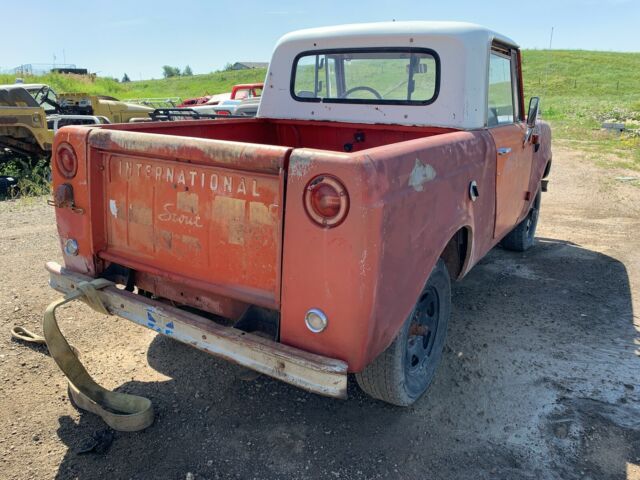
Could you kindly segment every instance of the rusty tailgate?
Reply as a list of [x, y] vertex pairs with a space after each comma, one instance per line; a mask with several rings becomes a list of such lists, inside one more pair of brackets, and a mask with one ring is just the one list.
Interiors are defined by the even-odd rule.
[[95, 130], [89, 135], [90, 161], [102, 171], [102, 202], [104, 217], [96, 216], [94, 222], [103, 220], [104, 246], [99, 255], [104, 259], [138, 270], [246, 302], [277, 309], [280, 301], [280, 287], [285, 163], [290, 153], [290, 148], [266, 145], [123, 131]]

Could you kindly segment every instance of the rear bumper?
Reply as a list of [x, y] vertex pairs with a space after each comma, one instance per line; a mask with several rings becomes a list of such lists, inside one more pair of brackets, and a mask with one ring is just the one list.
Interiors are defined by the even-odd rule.
[[[202, 317], [132, 293], [119, 289], [114, 286], [100, 290], [98, 294], [109, 312], [204, 351], [311, 392], [337, 398], [346, 398], [347, 384], [347, 364], [343, 361], [318, 355], [266, 339], [229, 327], [224, 327]], [[63, 294], [73, 291], [77, 282], [93, 280], [91, 277], [66, 270], [55, 262], [47, 262], [46, 267], [50, 275], [50, 286]]]

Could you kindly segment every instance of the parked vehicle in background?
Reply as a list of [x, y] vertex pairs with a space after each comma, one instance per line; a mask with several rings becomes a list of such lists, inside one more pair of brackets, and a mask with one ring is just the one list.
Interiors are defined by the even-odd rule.
[[132, 118], [148, 115], [154, 109], [147, 106], [133, 104], [121, 101], [113, 97], [101, 95], [90, 95], [82, 93], [70, 93], [56, 94], [49, 86], [43, 86], [33, 97], [44, 107], [47, 112], [70, 115], [91, 115], [108, 118], [111, 123], [126, 123]]
[[222, 100], [226, 100], [230, 98], [230, 93], [229, 92], [216, 95], [208, 95], [186, 99], [176, 106], [179, 108], [184, 108], [191, 107], [197, 105], [205, 104], [210, 101], [216, 103]]
[[214, 104], [209, 104], [197, 105], [189, 108], [192, 110], [202, 115], [234, 115], [236, 108], [241, 104], [242, 100], [223, 100], [218, 103]]
[[47, 117], [47, 128], [55, 133], [62, 127], [72, 125], [92, 125], [107, 124], [111, 123], [108, 118], [104, 116], [84, 115], [51, 115]]
[[250, 98], [261, 97], [264, 87], [264, 82], [259, 83], [245, 84], [240, 84], [236, 85], [232, 88], [231, 97], [232, 100], [242, 100]]
[[239, 104], [235, 107], [234, 114], [236, 116], [247, 116], [252, 117], [256, 116], [260, 103], [261, 97], [252, 97], [244, 100]]
[[96, 293], [109, 311], [183, 342], [310, 391], [334, 397], [346, 397], [347, 372], [353, 372], [360, 387], [371, 396], [396, 405], [411, 405], [428, 389], [441, 359], [451, 310], [451, 280], [461, 279], [496, 244], [521, 252], [532, 246], [551, 159], [551, 131], [538, 117], [538, 97], [531, 97], [526, 117], [520, 50], [515, 41], [483, 27], [466, 23], [388, 22], [301, 30], [284, 36], [275, 47], [257, 117], [63, 128], [56, 137], [53, 162], [54, 201], [64, 266], [48, 263], [52, 287], [67, 294], [81, 281], [102, 277], [127, 287], [128, 292], [112, 286]]
[[178, 107], [192, 107], [198, 105], [217, 105], [222, 102], [229, 100], [242, 100], [261, 96], [264, 87], [264, 83], [254, 83], [252, 84], [238, 84], [233, 87], [231, 92], [212, 95], [208, 95], [184, 100]]
[[131, 104], [140, 105], [153, 108], [176, 108], [181, 101], [180, 97], [170, 97], [166, 98], [143, 98], [127, 99], [125, 103]]
[[53, 131], [47, 128], [45, 111], [22, 85], [11, 85], [9, 86], [0, 86], [0, 148], [5, 148], [26, 155], [39, 155], [50, 151], [53, 143]]
[[56, 126], [60, 124], [71, 125], [117, 122], [126, 122], [135, 117], [146, 116], [154, 110], [152, 108], [121, 102], [112, 97], [89, 95], [79, 93], [57, 94], [49, 86], [42, 84], [16, 84], [0, 86], [0, 147], [8, 148], [20, 154], [31, 156], [42, 156], [50, 153]]

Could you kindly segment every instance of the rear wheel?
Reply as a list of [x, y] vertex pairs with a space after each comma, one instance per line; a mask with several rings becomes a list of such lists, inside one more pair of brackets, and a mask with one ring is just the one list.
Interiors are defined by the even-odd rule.
[[449, 273], [443, 261], [439, 259], [431, 275], [414, 308], [391, 345], [361, 372], [356, 374], [357, 382], [363, 391], [373, 397], [398, 406], [407, 406], [412, 404], [425, 393], [434, 378], [437, 367], [441, 360], [451, 308], [451, 290]]
[[505, 249], [514, 251], [523, 252], [527, 250], [533, 246], [535, 241], [535, 233], [539, 216], [541, 201], [541, 191], [539, 190], [535, 198], [527, 217], [523, 220], [508, 234], [504, 237], [500, 244]]

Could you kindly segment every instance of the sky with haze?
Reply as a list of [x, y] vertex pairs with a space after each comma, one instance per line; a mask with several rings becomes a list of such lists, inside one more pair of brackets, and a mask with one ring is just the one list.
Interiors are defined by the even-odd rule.
[[313, 1], [269, 0], [210, 0], [115, 0], [109, 1], [65, 0], [61, 1], [37, 0], [22, 2], [0, 0], [0, 23], [5, 41], [0, 56], [0, 71], [23, 64], [54, 63], [72, 63], [103, 76], [122, 77], [125, 72], [134, 80], [162, 77], [162, 65], [191, 66], [195, 74], [211, 72], [236, 61], [268, 61], [277, 38], [288, 32], [303, 28], [349, 23], [398, 20], [452, 20], [479, 23], [512, 38], [524, 48], [548, 49], [551, 30], [554, 26], [553, 48], [640, 52], [640, 0], [532, 0], [528, 2], [514, 1], [448, 0], [317, 0]]

